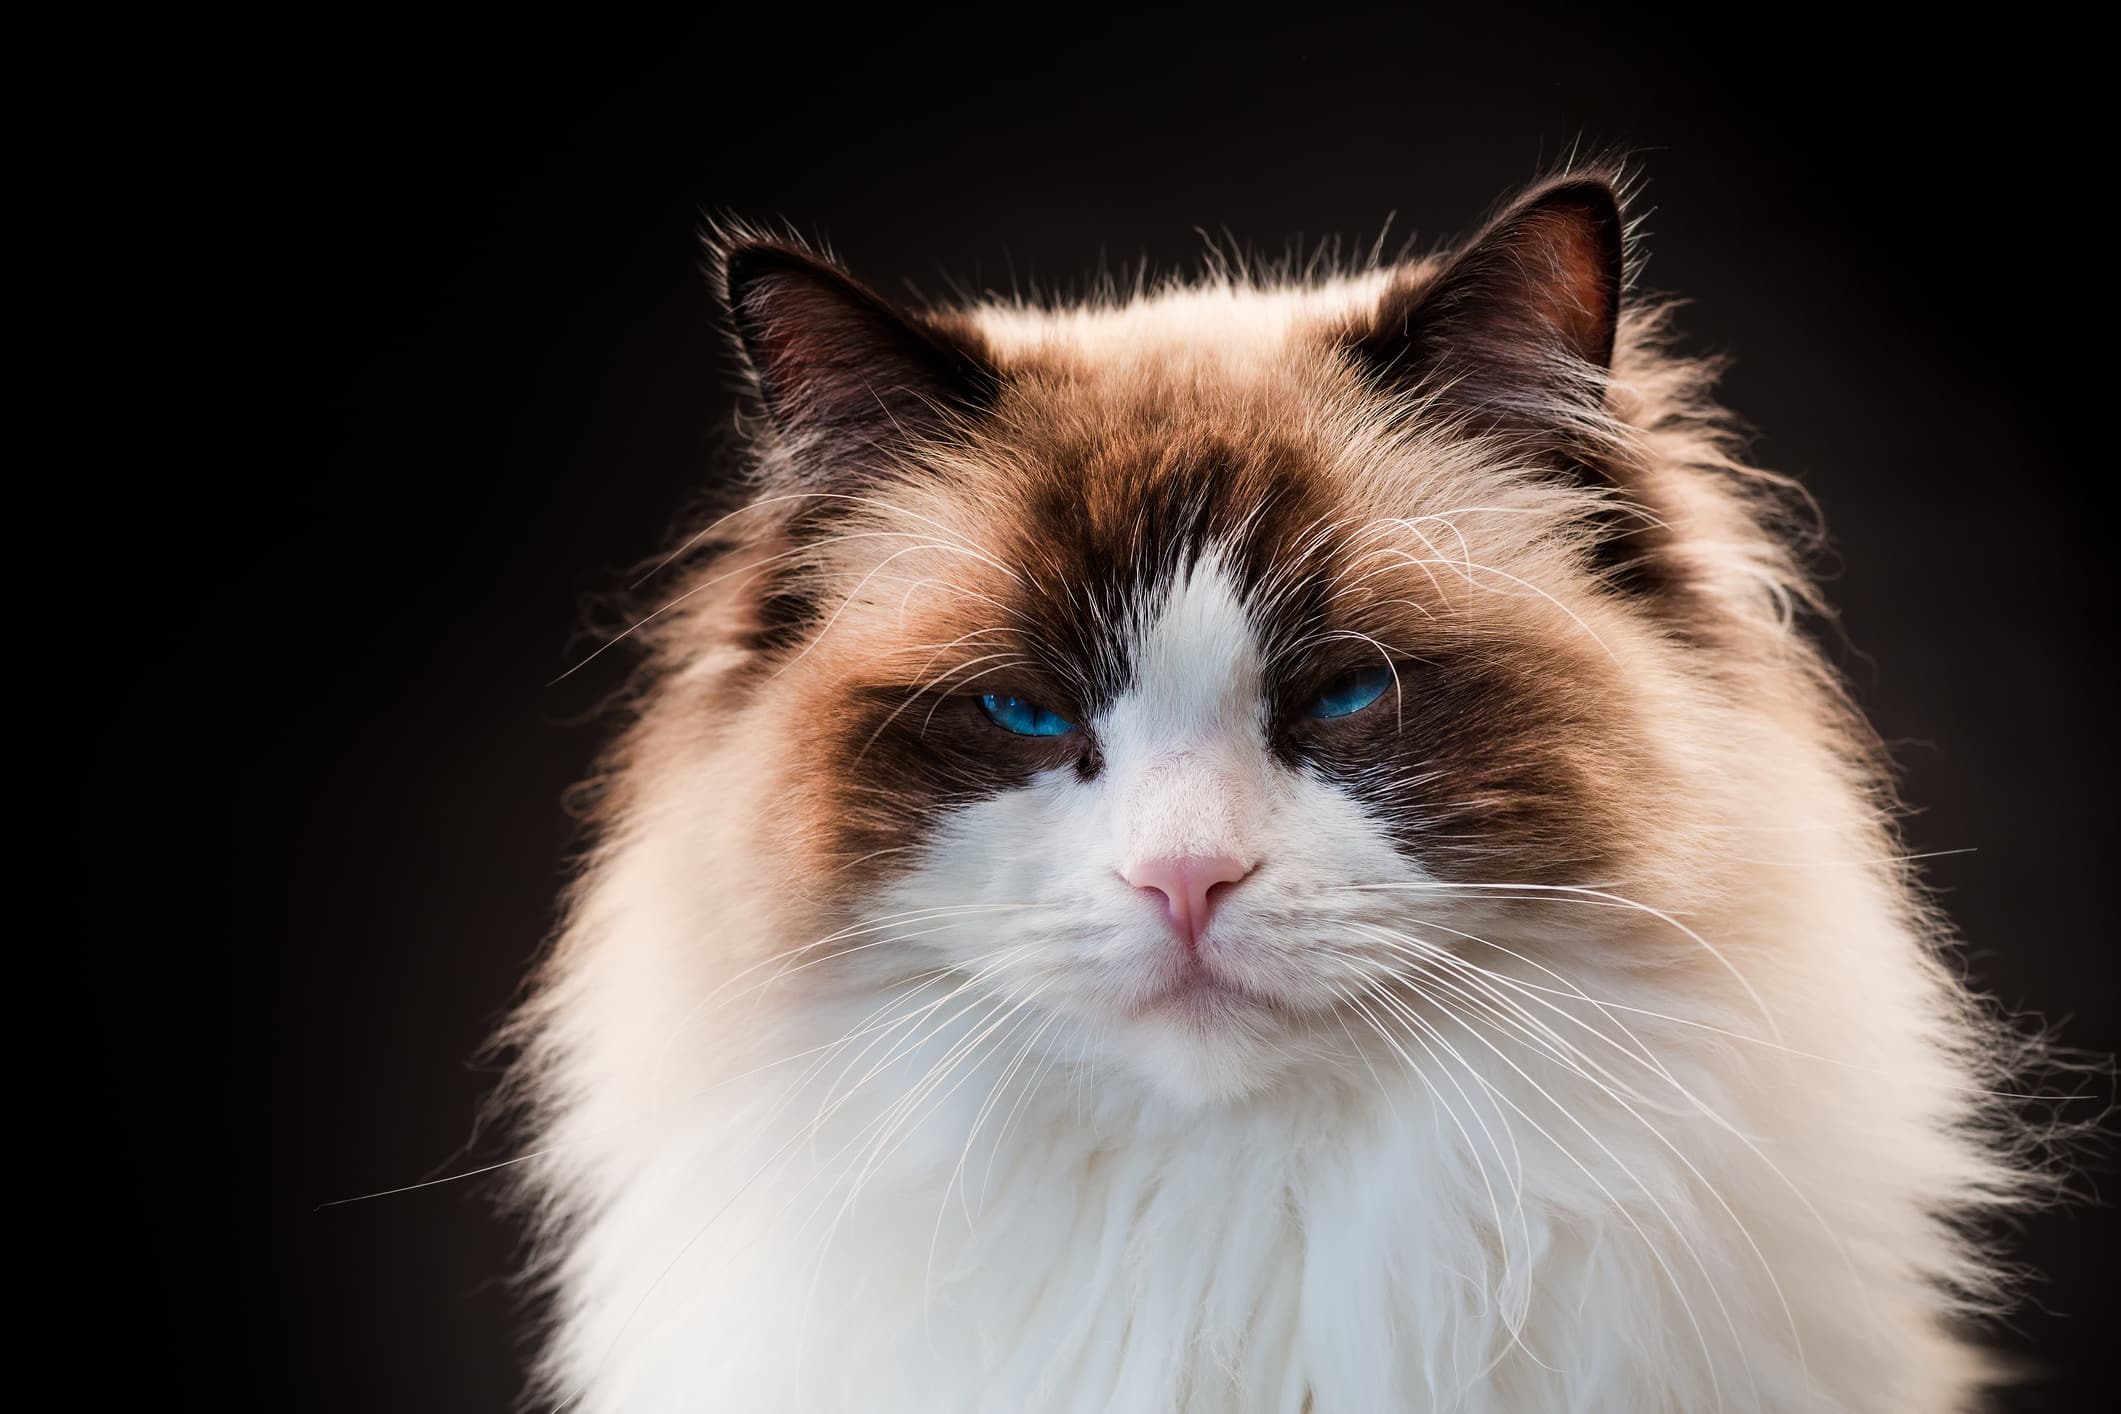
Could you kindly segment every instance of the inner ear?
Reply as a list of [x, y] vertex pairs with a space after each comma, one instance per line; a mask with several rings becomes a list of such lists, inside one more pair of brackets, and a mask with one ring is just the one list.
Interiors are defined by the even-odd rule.
[[921, 316], [898, 308], [829, 262], [788, 244], [752, 241], [735, 244], [721, 254], [722, 286], [728, 312], [761, 402], [789, 447], [797, 474], [807, 483], [827, 483], [879, 464], [920, 441], [941, 436], [989, 403], [999, 380], [973, 332], [945, 316]]
[[1411, 276], [1388, 291], [1373, 319], [1349, 341], [1356, 358], [1374, 378], [1395, 390], [1420, 392], [1451, 404], [1476, 430], [1521, 433], [1557, 430], [1601, 402], [1613, 355], [1624, 275], [1624, 222], [1615, 188], [1604, 178], [1578, 176], [1550, 182], [1525, 195], [1431, 274]]

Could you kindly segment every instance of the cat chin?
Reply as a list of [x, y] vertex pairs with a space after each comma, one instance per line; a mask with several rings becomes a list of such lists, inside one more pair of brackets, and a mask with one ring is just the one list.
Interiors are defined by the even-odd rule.
[[1289, 1069], [1289, 1056], [1264, 1032], [1258, 1019], [1167, 1007], [1132, 1018], [1106, 1033], [1109, 1052], [1158, 1097], [1185, 1108], [1204, 1109], [1234, 1106], [1269, 1089]]

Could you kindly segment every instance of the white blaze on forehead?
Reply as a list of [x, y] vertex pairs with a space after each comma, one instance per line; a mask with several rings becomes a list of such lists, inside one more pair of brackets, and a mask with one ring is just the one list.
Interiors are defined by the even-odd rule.
[[1137, 621], [1130, 686], [1097, 721], [1112, 783], [1124, 853], [1130, 860], [1197, 854], [1227, 854], [1249, 861], [1270, 767], [1265, 748], [1262, 662], [1257, 636], [1230, 574], [1213, 555], [1200, 558]]
[[1134, 627], [1133, 674], [1128, 688], [1105, 715], [1105, 738], [1112, 745], [1184, 747], [1191, 740], [1225, 733], [1256, 734], [1261, 718], [1261, 659], [1255, 632], [1231, 576], [1214, 555], [1204, 555], [1141, 614]]

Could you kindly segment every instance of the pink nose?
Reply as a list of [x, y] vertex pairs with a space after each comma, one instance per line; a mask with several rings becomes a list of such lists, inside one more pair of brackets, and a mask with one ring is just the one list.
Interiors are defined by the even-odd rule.
[[1196, 947], [1207, 925], [1217, 889], [1242, 881], [1249, 871], [1247, 866], [1228, 856], [1198, 856], [1181, 858], [1157, 858], [1136, 865], [1123, 872], [1127, 882], [1139, 888], [1163, 894], [1169, 923], [1188, 947]]

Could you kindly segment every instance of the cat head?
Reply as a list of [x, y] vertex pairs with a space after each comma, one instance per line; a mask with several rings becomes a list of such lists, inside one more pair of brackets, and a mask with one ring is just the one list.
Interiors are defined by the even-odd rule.
[[1255, 1092], [1389, 1006], [1412, 970], [1474, 947], [1492, 902], [1609, 888], [1665, 869], [1684, 816], [1684, 682], [1720, 662], [1718, 587], [1675, 524], [1702, 524], [1716, 506], [1650, 403], [1676, 375], [1649, 352], [1654, 315], [1627, 308], [1627, 222], [1611, 175], [1577, 172], [1538, 185], [1445, 255], [1315, 280], [1227, 279], [1062, 309], [1003, 303], [913, 313], [791, 240], [738, 234], [718, 246], [719, 281], [756, 400], [747, 500], [711, 537], [719, 550], [654, 629], [664, 669], [643, 726], [667, 761], [694, 750], [763, 781], [743, 831], [804, 918], [787, 947], [808, 950], [812, 984], [880, 987], [939, 970], [1056, 1025], [1162, 1094], [1202, 1102]]

